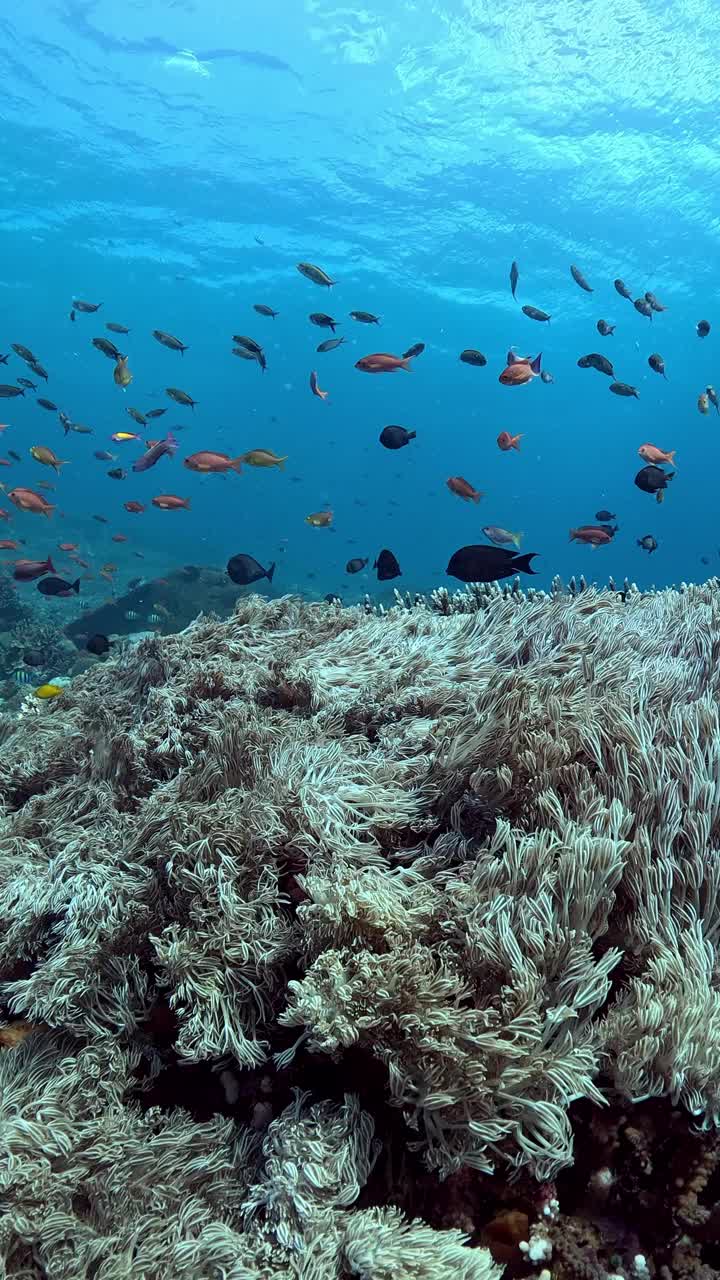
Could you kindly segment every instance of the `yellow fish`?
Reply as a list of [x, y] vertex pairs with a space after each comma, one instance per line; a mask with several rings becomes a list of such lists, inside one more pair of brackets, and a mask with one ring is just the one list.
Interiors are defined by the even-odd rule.
[[709, 410], [709, 399], [707, 394], [703, 393], [698, 398], [697, 404], [699, 412], [704, 415], [708, 414]]
[[133, 376], [128, 367], [128, 356], [119, 356], [117, 360], [113, 374], [114, 382], [119, 386], [124, 389], [132, 382]]
[[55, 684], [48, 683], [40, 686], [34, 690], [34, 696], [42, 700], [51, 699], [59, 695], [63, 692], [63, 687]]
[[288, 455], [280, 456], [275, 455], [272, 451], [263, 449], [256, 449], [248, 452], [241, 456], [241, 461], [251, 466], [258, 467], [269, 467], [276, 466], [281, 469], [284, 469], [284, 463], [287, 459]]
[[33, 459], [45, 465], [51, 466], [59, 475], [59, 468], [66, 464], [65, 460], [61, 460], [55, 455], [53, 450], [45, 446], [31, 446], [30, 453]]
[[331, 525], [333, 517], [332, 511], [324, 511], [309, 514], [305, 519], [307, 523], [314, 527], [327, 527]]

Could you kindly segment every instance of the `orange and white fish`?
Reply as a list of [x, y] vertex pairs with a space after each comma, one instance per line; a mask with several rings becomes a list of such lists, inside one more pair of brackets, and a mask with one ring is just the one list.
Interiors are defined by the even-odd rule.
[[498, 447], [503, 451], [508, 451], [514, 449], [518, 451], [520, 450], [519, 442], [522, 438], [522, 433], [516, 435], [512, 435], [507, 431], [503, 431], [498, 434], [497, 441]]
[[400, 370], [411, 371], [411, 357], [396, 356], [388, 353], [374, 353], [361, 358], [354, 366], [360, 371], [371, 373], [390, 373]]
[[509, 386], [524, 385], [541, 374], [541, 352], [533, 359], [514, 357], [508, 363], [506, 368], [499, 376], [499, 380], [502, 385]]
[[310, 387], [313, 394], [317, 397], [327, 401], [329, 393], [326, 391], [321, 390], [318, 384], [318, 377], [316, 371], [312, 371], [310, 375]]
[[471, 500], [476, 503], [480, 501], [484, 494], [476, 489], [468, 482], [463, 478], [459, 476], [454, 476], [447, 479], [447, 487], [455, 494], [465, 500]]
[[665, 451], [649, 443], [640, 446], [638, 450], [638, 454], [645, 462], [657, 465], [665, 463], [676, 466], [675, 457], [676, 450]]

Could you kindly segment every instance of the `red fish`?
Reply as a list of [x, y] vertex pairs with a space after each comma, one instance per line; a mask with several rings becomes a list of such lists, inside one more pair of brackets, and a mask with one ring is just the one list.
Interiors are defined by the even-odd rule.
[[190, 498], [183, 498], [170, 494], [164, 494], [152, 498], [152, 505], [164, 510], [185, 509], [190, 509]]
[[79, 544], [75, 544], [70, 542], [62, 542], [58, 544], [59, 549], [65, 552], [77, 551]]
[[15, 560], [13, 576], [17, 581], [30, 581], [43, 576], [48, 573], [53, 573], [57, 572], [49, 556], [45, 561], [41, 561], [28, 559]]
[[225, 454], [207, 450], [202, 450], [184, 459], [184, 466], [196, 472], [209, 473], [225, 473], [230, 470], [241, 473], [242, 456], [232, 458]]
[[0, 549], [5, 550], [15, 550], [19, 549], [20, 543], [16, 541], [8, 539], [0, 540]]
[[142, 503], [132, 500], [123, 504], [125, 510], [131, 513], [142, 513], [147, 509]]
[[482, 492], [478, 491], [468, 482], [462, 477], [450, 477], [447, 481], [447, 486], [453, 493], [467, 501], [471, 500], [477, 504], [484, 495]]
[[542, 353], [539, 353], [533, 360], [514, 358], [499, 376], [499, 380], [502, 385], [510, 386], [523, 385], [529, 382], [540, 374]]
[[112, 540], [117, 543], [122, 543], [128, 540], [126, 535], [120, 534], [112, 534]]
[[606, 545], [613, 541], [614, 535], [614, 530], [611, 531], [612, 527], [595, 526], [589, 525], [570, 530], [569, 541], [576, 541], [592, 545], [594, 548], [602, 545]]
[[390, 373], [402, 369], [406, 371], [411, 371], [410, 357], [400, 357], [387, 353], [376, 353], [365, 356], [355, 363], [355, 368], [361, 371], [371, 373]]
[[675, 465], [675, 456], [676, 450], [665, 451], [660, 448], [649, 443], [644, 443], [638, 450], [639, 456], [646, 462], [656, 465], [666, 463], [671, 465]]
[[323, 400], [327, 400], [329, 393], [320, 389], [318, 383], [317, 373], [313, 370], [310, 375], [310, 387], [313, 394]]
[[16, 488], [8, 492], [7, 496], [19, 509], [49, 516], [54, 509], [53, 505], [49, 504], [43, 496], [27, 488]]
[[10, 467], [13, 463], [9, 460], [4, 458], [0, 458], [0, 466]]
[[497, 438], [497, 444], [502, 451], [508, 451], [512, 449], [519, 451], [519, 442], [522, 437], [522, 433], [513, 436], [507, 431], [501, 431]]

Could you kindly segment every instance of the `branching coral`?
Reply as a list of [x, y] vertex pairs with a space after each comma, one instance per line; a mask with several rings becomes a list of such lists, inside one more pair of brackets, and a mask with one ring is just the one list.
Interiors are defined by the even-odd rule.
[[[312, 1143], [311, 1131], [338, 1132], [344, 1178], [352, 1128], [358, 1189], [372, 1173], [367, 1107], [401, 1125], [410, 1154], [442, 1177], [554, 1177], [574, 1161], [572, 1107], [651, 1095], [678, 1104], [708, 1127], [718, 1122], [720, 874], [720, 587], [716, 584], [644, 596], [634, 590], [597, 592], [584, 585], [569, 594], [476, 589], [430, 602], [402, 601], [382, 614], [247, 597], [228, 621], [202, 619], [179, 635], [149, 640], [77, 678], [61, 699], [0, 728], [0, 998], [9, 1014], [50, 1026], [70, 1065], [117, 1043], [108, 1075], [121, 1077], [124, 1106], [133, 1072], [162, 1071], [170, 1056], [189, 1065], [221, 1060], [247, 1073], [270, 1070], [283, 1101], [282, 1142]], [[199, 1231], [217, 1265], [238, 1276], [272, 1271], [273, 1239], [296, 1265], [309, 1240], [301, 1214], [287, 1208], [287, 1159], [276, 1145], [275, 1119], [231, 1225], [206, 1220]], [[381, 1198], [352, 1211], [350, 1229], [331, 1193], [313, 1212], [311, 1275], [384, 1275], [375, 1242], [392, 1237], [398, 1275], [411, 1272], [429, 1227], [400, 1221]], [[438, 1269], [479, 1276], [488, 1263], [454, 1238], [432, 1239]], [[340, 1090], [286, 1107], [289, 1082], [312, 1086], [322, 1063]], [[363, 1072], [386, 1093], [348, 1103]], [[160, 1010], [171, 1028], [161, 1049], [152, 1040]], [[282, 1242], [274, 1212], [285, 1202]], [[34, 1037], [13, 1054], [39, 1052]]]

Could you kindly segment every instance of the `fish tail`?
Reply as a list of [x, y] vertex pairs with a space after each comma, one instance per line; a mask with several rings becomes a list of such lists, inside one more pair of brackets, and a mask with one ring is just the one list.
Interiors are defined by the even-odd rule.
[[530, 368], [535, 375], [539, 374], [541, 370], [542, 351], [530, 362]]
[[664, 489], [659, 489], [656, 494], [656, 499], [657, 503], [664, 503]]
[[477, 504], [485, 496], [484, 492], [479, 491], [471, 494], [471, 500]]
[[519, 441], [522, 437], [522, 433], [512, 439], [511, 443], [511, 447], [517, 451], [520, 451]]
[[47, 557], [47, 568], [48, 572], [53, 573], [53, 574], [57, 572], [54, 566], [50, 557]]
[[576, 540], [577, 534], [577, 530], [571, 529], [569, 532], [569, 537], [568, 542], [572, 542]]
[[72, 583], [72, 589], [75, 594], [79, 594], [80, 586], [80, 577]]
[[408, 439], [412, 439], [416, 438], [417, 434], [415, 431], [410, 431], [412, 432], [408, 432]]
[[511, 534], [511, 539], [515, 546], [519, 547], [521, 543], [523, 536], [523, 532], [515, 532]]
[[676, 465], [675, 459], [676, 449], [668, 452], [667, 456], [667, 460], [670, 464], [674, 466]]
[[189, 497], [188, 499], [184, 499], [182, 504], [184, 508], [190, 510], [191, 508], [191, 502]]
[[399, 367], [405, 370], [405, 371], [412, 372], [411, 361], [412, 357], [405, 357], [400, 363]]
[[238, 473], [240, 473], [242, 469], [242, 464], [246, 455], [241, 455], [234, 459], [230, 463], [230, 468]]
[[517, 556], [513, 559], [512, 566], [513, 570], [517, 570], [531, 574], [535, 574], [536, 571], [531, 568], [531, 561], [538, 553], [525, 553], [527, 554]]
[[54, 505], [49, 504], [49, 505], [43, 508], [43, 514], [48, 518], [50, 517], [55, 508]]
[[276, 566], [276, 562], [272, 562], [267, 570], [265, 575], [270, 582], [272, 582]]
[[286, 460], [286, 457], [282, 457], [277, 460], [276, 465], [279, 470], [285, 470], [284, 464]]

